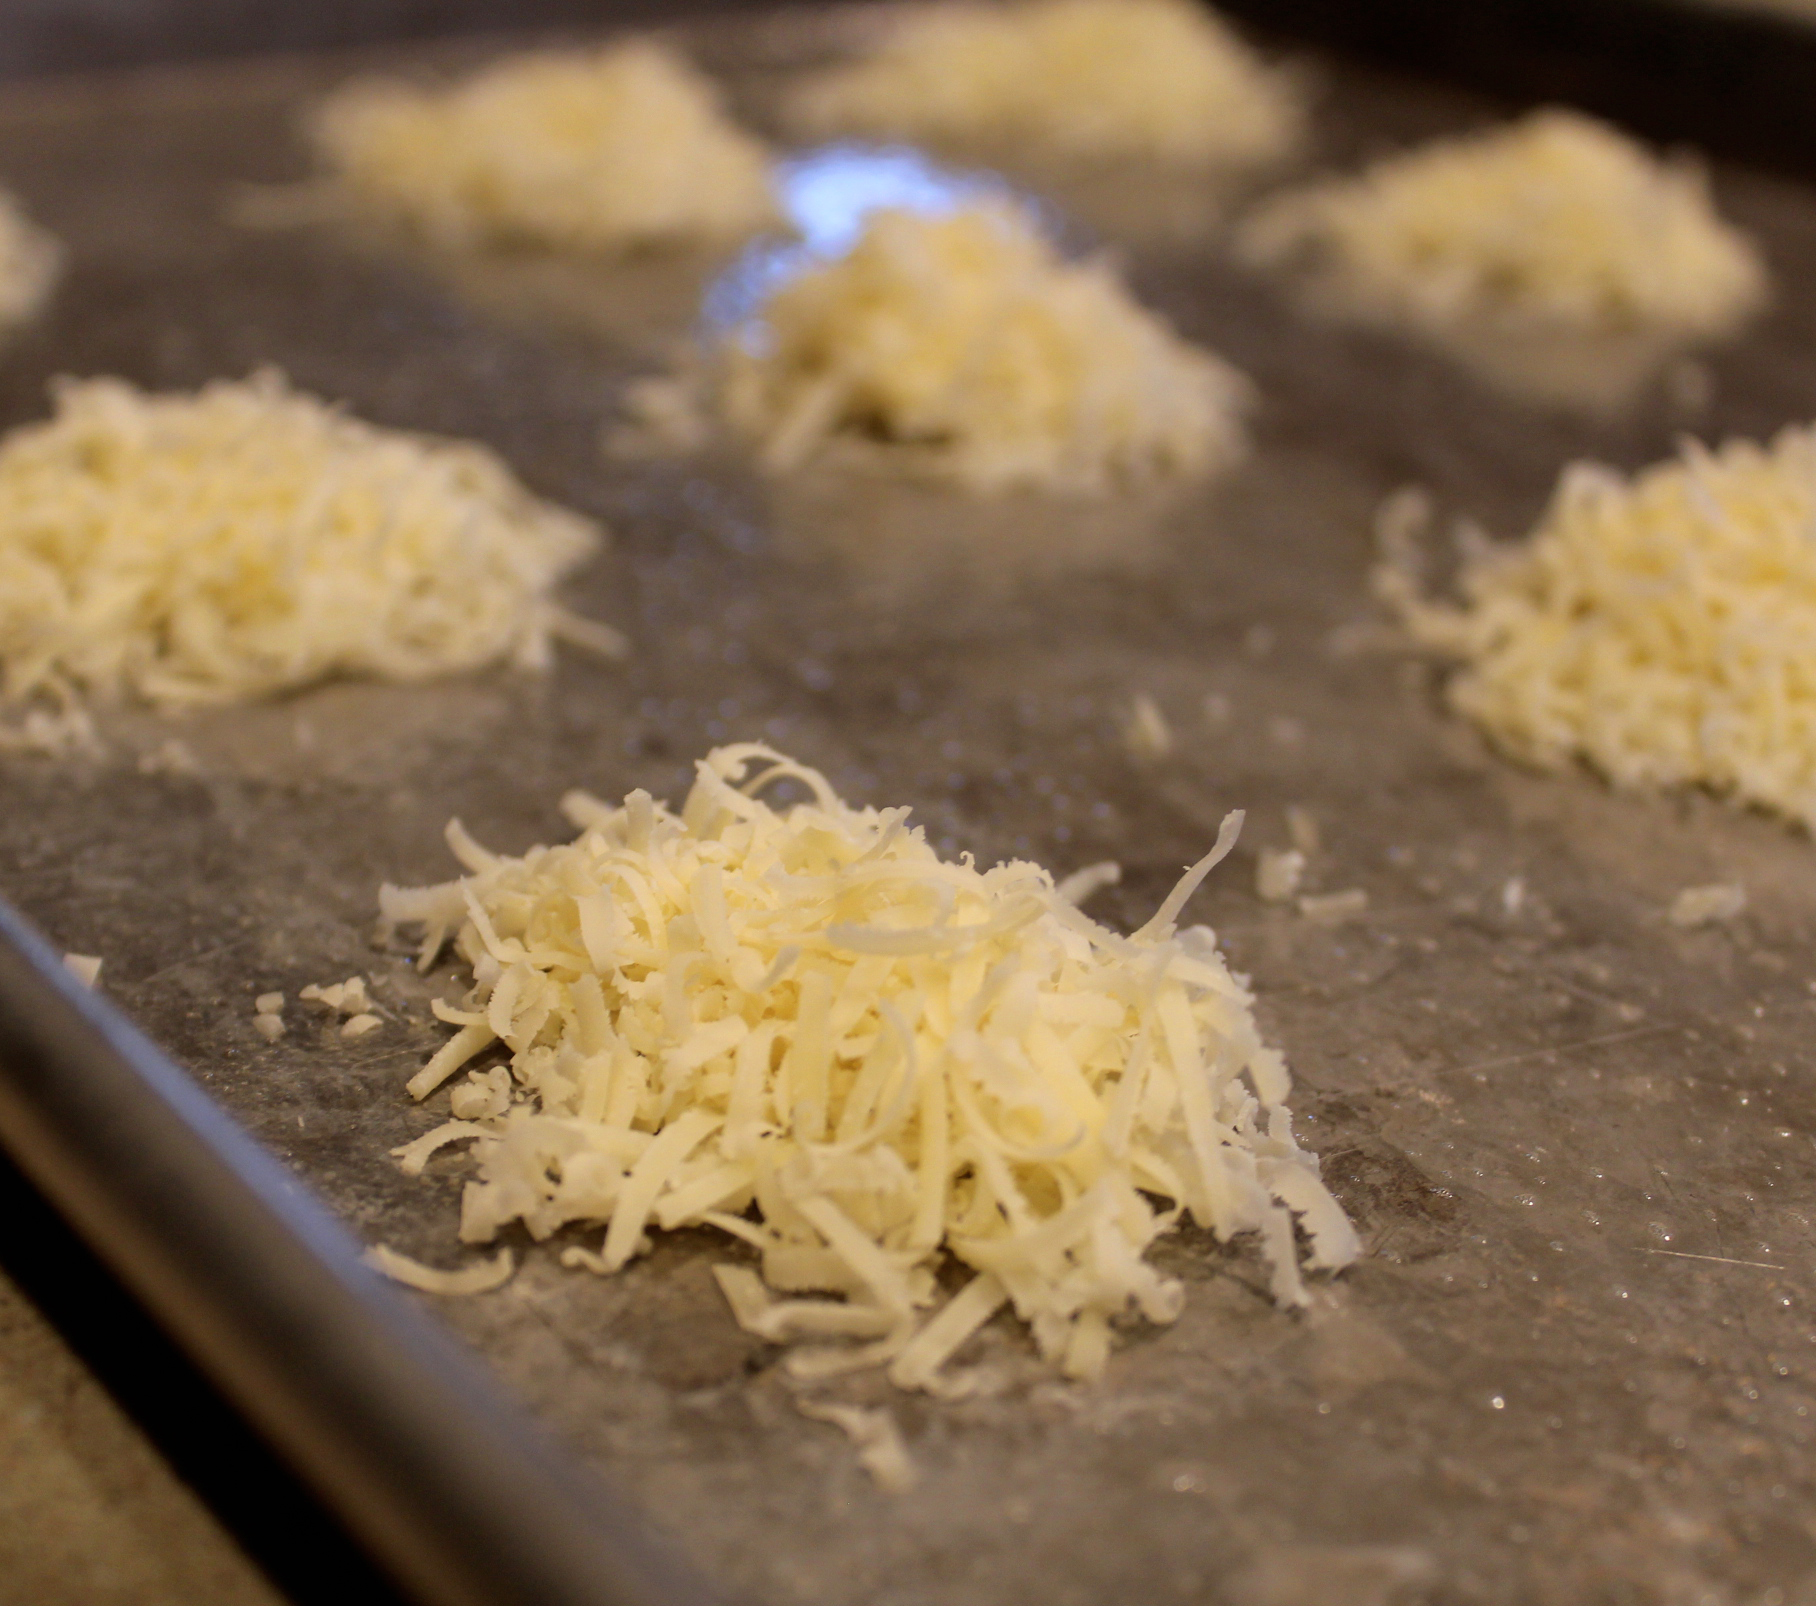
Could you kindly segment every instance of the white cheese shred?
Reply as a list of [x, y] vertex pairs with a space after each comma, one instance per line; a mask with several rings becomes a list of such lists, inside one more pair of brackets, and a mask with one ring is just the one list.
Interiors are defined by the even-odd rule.
[[46, 302], [61, 270], [63, 251], [56, 239], [32, 221], [12, 194], [0, 189], [0, 334], [31, 319]]
[[858, 1461], [882, 1490], [896, 1494], [913, 1486], [916, 1471], [892, 1414], [888, 1410], [796, 1397], [796, 1408], [805, 1416], [837, 1426], [850, 1438], [858, 1453]]
[[855, 462], [944, 479], [981, 494], [1021, 488], [1089, 495], [1144, 482], [1209, 475], [1236, 462], [1247, 448], [1242, 416], [1253, 394], [1248, 380], [1220, 358], [1181, 339], [1163, 320], [1134, 301], [1107, 261], [1067, 262], [1018, 208], [992, 201], [937, 215], [885, 208], [869, 214], [855, 243], [843, 257], [806, 267], [772, 291], [748, 323], [733, 327], [708, 351], [701, 381], [726, 422], [772, 472], [786, 472], [827, 451]]
[[1539, 767], [1558, 768], [1580, 757], [1619, 787], [1701, 786], [1816, 827], [1816, 545], [1816, 428], [1788, 428], [1769, 444], [1734, 440], [1714, 450], [1686, 440], [1678, 457], [1628, 477], [1585, 462], [1568, 467], [1530, 540], [1516, 546], [1490, 546], [1466, 558], [1459, 577], [1460, 605], [1432, 601], [1423, 593], [1415, 554], [1400, 539], [1388, 544], [1373, 584], [1420, 645], [1463, 663], [1447, 687], [1448, 701], [1514, 757]]
[[[1073, 1376], [1096, 1377], [1109, 1356], [1113, 1323], [1174, 1320], [1184, 1291], [1147, 1262], [1148, 1247], [1186, 1215], [1221, 1239], [1255, 1233], [1282, 1302], [1304, 1302], [1294, 1218], [1309, 1234], [1311, 1266], [1336, 1268], [1356, 1257], [1357, 1239], [1292, 1134], [1285, 1063], [1258, 1036], [1248, 992], [1203, 926], [1174, 931], [1185, 900], [1236, 840], [1237, 814], [1143, 930], [1124, 938], [1089, 920], [1039, 866], [942, 861], [902, 811], [849, 806], [820, 774], [756, 743], [711, 752], [678, 814], [638, 790], [616, 808], [579, 793], [563, 801], [579, 837], [515, 857], [493, 855], [451, 830], [469, 874], [440, 888], [383, 890], [385, 921], [426, 926], [425, 963], [450, 939], [474, 983], [464, 1001], [436, 1012], [459, 1029], [408, 1087], [421, 1100], [477, 1057], [496, 1050], [509, 1064], [471, 1071], [453, 1094], [456, 1116], [397, 1153], [412, 1173], [445, 1143], [469, 1143], [475, 1173], [462, 1198], [460, 1238], [478, 1245], [518, 1222], [538, 1241], [573, 1225], [604, 1229], [597, 1250], [568, 1246], [562, 1262], [610, 1274], [647, 1249], [652, 1232], [711, 1225], [746, 1245], [753, 1263], [715, 1268], [736, 1321], [788, 1353], [787, 1372], [804, 1381], [882, 1365], [899, 1386], [953, 1392], [948, 1360], [1004, 1304], [1030, 1326], [1039, 1352]], [[972, 1276], [944, 1303], [936, 1272], [950, 1260]], [[810, 799], [777, 809], [762, 794], [787, 781]]]
[[64, 953], [63, 964], [83, 985], [91, 990], [97, 986], [103, 966], [103, 960], [99, 957], [73, 953]]
[[1667, 913], [1670, 923], [1681, 928], [1690, 928], [1735, 919], [1744, 911], [1747, 901], [1745, 887], [1739, 884], [1730, 883], [1688, 887], [1677, 893]]
[[473, 670], [503, 659], [534, 669], [551, 661], [551, 636], [569, 633], [547, 598], [554, 584], [595, 550], [601, 535], [587, 519], [534, 499], [486, 448], [375, 428], [301, 393], [269, 370], [243, 382], [216, 382], [193, 394], [147, 395], [117, 378], [58, 382], [52, 419], [17, 429], [0, 442], [0, 708], [22, 716], [0, 730], [0, 746], [78, 747], [93, 740], [82, 698], [131, 695], [165, 710], [251, 699], [346, 674], [409, 681]]
[[1130, 158], [1233, 169], [1273, 161], [1291, 153], [1303, 140], [1306, 120], [1302, 96], [1287, 76], [1268, 68], [1210, 8], [1177, 0], [1028, 0], [1015, 6], [944, 4], [910, 9], [869, 57], [813, 75], [796, 86], [786, 106], [791, 123], [809, 134], [853, 133], [1015, 149], [1070, 160]]
[[1324, 181], [1265, 200], [1239, 231], [1238, 250], [1254, 263], [1303, 266], [1336, 305], [1359, 315], [1391, 318], [1437, 333], [1471, 321], [1533, 331], [1614, 332], [1651, 328], [1697, 339], [1728, 333], [1762, 304], [1767, 282], [1763, 262], [1751, 241], [1716, 215], [1702, 170], [1684, 159], [1661, 161], [1619, 130], [1576, 112], [1549, 107], [1486, 131], [1450, 137], [1381, 160], [1357, 177]]
[[652, 41], [632, 40], [593, 52], [523, 54], [504, 58], [466, 79], [439, 89], [391, 79], [361, 79], [339, 89], [317, 108], [307, 129], [319, 155], [356, 204], [405, 222], [437, 245], [461, 247], [502, 242], [597, 253], [743, 236], [777, 220], [765, 145], [727, 120], [714, 85], [676, 53]]
[[384, 1245], [376, 1245], [367, 1249], [362, 1257], [369, 1266], [393, 1280], [427, 1293], [449, 1296], [471, 1296], [493, 1291], [509, 1280], [514, 1270], [514, 1258], [510, 1248], [502, 1248], [490, 1261], [480, 1261], [455, 1271], [446, 1271], [430, 1267]]

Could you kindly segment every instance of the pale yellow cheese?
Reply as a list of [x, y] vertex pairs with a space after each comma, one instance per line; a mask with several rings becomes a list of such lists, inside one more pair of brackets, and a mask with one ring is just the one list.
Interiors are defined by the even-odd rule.
[[[1305, 1301], [1293, 1219], [1308, 1233], [1307, 1264], [1331, 1269], [1355, 1258], [1356, 1236], [1292, 1134], [1285, 1063], [1259, 1038], [1248, 993], [1205, 928], [1174, 929], [1185, 900], [1235, 841], [1238, 815], [1145, 927], [1125, 938], [1089, 920], [1035, 864], [943, 862], [902, 810], [851, 807], [814, 771], [753, 743], [711, 753], [678, 815], [636, 791], [618, 808], [572, 793], [563, 805], [581, 833], [573, 842], [505, 858], [449, 830], [467, 875], [440, 887], [382, 890], [385, 920], [422, 926], [425, 964], [452, 938], [474, 982], [465, 1000], [435, 1009], [458, 1033], [409, 1086], [422, 1099], [488, 1049], [508, 1055], [510, 1069], [472, 1073], [454, 1104], [459, 1116], [397, 1152], [409, 1170], [446, 1143], [471, 1143], [477, 1174], [464, 1193], [461, 1238], [479, 1244], [519, 1221], [539, 1240], [575, 1223], [605, 1228], [597, 1250], [570, 1246], [563, 1262], [609, 1274], [644, 1249], [652, 1232], [711, 1225], [754, 1252], [757, 1266], [721, 1267], [720, 1281], [740, 1323], [769, 1341], [793, 1345], [787, 1365], [801, 1379], [884, 1365], [900, 1387], [963, 1388], [946, 1368], [952, 1354], [1005, 1301], [1029, 1324], [1041, 1352], [1074, 1376], [1096, 1376], [1109, 1355], [1112, 1319], [1174, 1320], [1185, 1292], [1146, 1258], [1152, 1243], [1186, 1213], [1222, 1238], [1256, 1232], [1281, 1303]], [[943, 1306], [934, 1273], [950, 1257], [973, 1271], [966, 1288]], [[761, 794], [786, 781], [808, 801], [773, 808]]]
[[58, 384], [53, 418], [12, 432], [0, 446], [0, 708], [24, 711], [0, 744], [51, 746], [87, 728], [81, 698], [130, 695], [166, 709], [251, 698], [346, 674], [410, 681], [468, 670], [502, 659], [541, 668], [566, 620], [548, 596], [555, 582], [596, 548], [600, 534], [588, 520], [534, 499], [486, 448], [374, 428], [291, 388], [270, 372], [244, 383], [215, 382], [196, 394], [148, 395], [114, 378]]
[[1620, 786], [1699, 785], [1816, 824], [1816, 428], [1787, 429], [1768, 445], [1733, 440], [1713, 452], [1691, 441], [1678, 457], [1628, 478], [1586, 463], [1569, 467], [1531, 539], [1516, 548], [1486, 548], [1465, 563], [1460, 607], [1433, 603], [1422, 596], [1401, 529], [1389, 521], [1393, 546], [1376, 582], [1421, 643], [1463, 660], [1449, 687], [1450, 702], [1521, 759], [1551, 768], [1581, 757]]
[[804, 130], [1006, 145], [1069, 158], [1132, 157], [1182, 163], [1239, 166], [1277, 159], [1299, 145], [1306, 121], [1300, 94], [1286, 77], [1266, 67], [1213, 11], [1185, 0], [1028, 0], [1017, 5], [932, 5], [910, 12], [868, 58], [815, 75], [797, 87], [788, 105], [793, 122]]
[[29, 218], [14, 196], [0, 189], [0, 333], [32, 317], [44, 303], [60, 271], [63, 253], [57, 241]]
[[1131, 297], [1107, 263], [1065, 261], [1017, 209], [985, 203], [940, 216], [888, 209], [870, 214], [856, 243], [842, 258], [807, 268], [772, 292], [751, 322], [730, 332], [711, 354], [711, 384], [721, 414], [773, 470], [787, 470], [826, 450], [948, 479], [983, 494], [1022, 487], [1088, 495], [1136, 482], [1208, 474], [1235, 461], [1246, 448], [1241, 416], [1250, 396], [1249, 382], [1217, 356], [1187, 343]]
[[521, 241], [574, 250], [612, 252], [634, 246], [742, 236], [776, 220], [765, 146], [725, 118], [714, 86], [677, 54], [651, 41], [631, 41], [593, 52], [523, 54], [506, 58], [444, 89], [389, 79], [355, 81], [326, 99], [308, 126], [318, 153], [358, 201], [405, 221], [438, 243], [464, 246], [491, 241]]
[[1251, 262], [1302, 266], [1341, 309], [1440, 331], [1471, 322], [1552, 332], [1617, 333], [1639, 328], [1703, 338], [1732, 330], [1763, 302], [1767, 283], [1764, 265], [1750, 240], [1715, 214], [1702, 170], [1681, 159], [1661, 160], [1615, 128], [1571, 110], [1541, 109], [1508, 125], [1441, 140], [1380, 160], [1356, 177], [1324, 181], [1266, 200], [1239, 230], [1239, 249]]

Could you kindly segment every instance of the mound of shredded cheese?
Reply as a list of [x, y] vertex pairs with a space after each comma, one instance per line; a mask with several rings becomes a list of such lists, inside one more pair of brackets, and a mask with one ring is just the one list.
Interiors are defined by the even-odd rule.
[[731, 330], [712, 354], [718, 405], [734, 431], [755, 445], [767, 468], [788, 470], [830, 444], [853, 456], [879, 448], [893, 465], [943, 477], [985, 494], [1021, 486], [1087, 494], [1156, 477], [1204, 475], [1235, 461], [1245, 448], [1241, 412], [1251, 394], [1248, 381], [1218, 357], [1181, 340], [1159, 317], [1136, 304], [1106, 263], [1064, 261], [1018, 209], [983, 203], [938, 216], [885, 208], [869, 215], [855, 245], [840, 259], [804, 270], [769, 294], [750, 323]]
[[1467, 560], [1460, 578], [1461, 608], [1424, 600], [1408, 553], [1391, 551], [1376, 575], [1377, 588], [1397, 609], [1419, 642], [1465, 661], [1449, 687], [1449, 700], [1517, 758], [1552, 767], [1581, 756], [1618, 785], [1702, 785], [1816, 824], [1816, 428], [1785, 430], [1770, 446], [1734, 440], [1714, 452], [1688, 441], [1679, 457], [1628, 478], [1589, 463], [1570, 466], [1531, 540], [1515, 549], [1487, 547]]
[[[1102, 1371], [1116, 1319], [1173, 1320], [1183, 1292], [1143, 1257], [1184, 1211], [1221, 1237], [1258, 1232], [1278, 1301], [1304, 1302], [1294, 1216], [1308, 1233], [1310, 1266], [1341, 1267], [1358, 1253], [1353, 1231], [1292, 1134], [1285, 1063], [1258, 1038], [1249, 995], [1203, 926], [1174, 931], [1183, 904], [1236, 838], [1238, 814], [1141, 931], [1123, 938], [1085, 917], [1035, 864], [942, 862], [902, 809], [853, 808], [816, 772], [753, 743], [711, 753], [678, 816], [637, 790], [616, 809], [579, 792], [563, 800], [580, 837], [512, 859], [485, 852], [454, 822], [448, 840], [468, 874], [443, 886], [381, 890], [385, 922], [423, 925], [425, 966], [450, 936], [474, 980], [466, 1002], [436, 1012], [459, 1030], [408, 1084], [419, 1100], [496, 1045], [510, 1064], [470, 1073], [451, 1093], [453, 1119], [398, 1152], [412, 1172], [443, 1144], [471, 1140], [479, 1174], [463, 1194], [461, 1238], [483, 1244], [517, 1221], [539, 1240], [572, 1223], [607, 1225], [599, 1250], [569, 1246], [562, 1263], [613, 1273], [646, 1246], [649, 1230], [710, 1225], [748, 1244], [762, 1267], [722, 1266], [717, 1275], [739, 1322], [794, 1349], [786, 1364], [804, 1378], [884, 1364], [901, 1387], [952, 1387], [943, 1364], [1006, 1301], [1029, 1323], [1041, 1352], [1078, 1377]], [[786, 780], [810, 799], [778, 810], [758, 795]], [[950, 1299], [936, 1276], [946, 1256], [971, 1275]]]
[[1507, 126], [1438, 141], [1374, 164], [1358, 177], [1315, 184], [1264, 202], [1240, 229], [1237, 249], [1253, 263], [1301, 265], [1335, 304], [1358, 315], [1391, 318], [1439, 331], [1466, 320], [1558, 331], [1618, 331], [1648, 327], [1703, 338], [1730, 331], [1763, 302], [1766, 286], [1765, 266], [1747, 238], [1715, 215], [1701, 170], [1682, 160], [1662, 162], [1615, 128], [1568, 110], [1541, 109]]
[[164, 709], [253, 698], [343, 673], [412, 681], [509, 659], [530, 668], [547, 664], [552, 634], [575, 634], [602, 648], [616, 639], [601, 626], [568, 618], [548, 600], [553, 584], [597, 547], [599, 531], [586, 519], [534, 499], [487, 449], [372, 427], [292, 389], [269, 371], [244, 382], [217, 382], [194, 394], [148, 395], [115, 378], [57, 384], [53, 418], [15, 431], [0, 444], [0, 702], [28, 712], [12, 739], [49, 747], [65, 725], [86, 728], [80, 695], [133, 695]]
[[795, 125], [814, 133], [849, 132], [953, 142], [1013, 144], [1063, 158], [1135, 157], [1190, 164], [1247, 165], [1280, 158], [1302, 141], [1306, 119], [1300, 96], [1284, 76], [1267, 69], [1215, 13], [1187, 0], [1031, 0], [1014, 6], [934, 5], [912, 12], [869, 58], [810, 78], [796, 88], [787, 107]]
[[449, 88], [430, 89], [394, 80], [356, 80], [317, 107], [308, 130], [317, 151], [361, 203], [405, 221], [438, 243], [457, 246], [512, 240], [586, 252], [740, 236], [772, 223], [777, 216], [764, 145], [726, 120], [713, 86], [684, 60], [655, 42], [632, 41], [587, 54], [536, 53], [510, 57]]
[[8, 193], [0, 189], [0, 331], [29, 319], [44, 302], [61, 266], [62, 251], [53, 237], [29, 219], [17, 201]]

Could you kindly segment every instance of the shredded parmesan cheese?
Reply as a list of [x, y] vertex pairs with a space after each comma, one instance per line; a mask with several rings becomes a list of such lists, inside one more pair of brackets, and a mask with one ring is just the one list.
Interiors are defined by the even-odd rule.
[[949, 479], [985, 494], [1022, 486], [1088, 494], [1159, 477], [1205, 475], [1236, 461], [1245, 448], [1240, 416], [1252, 392], [1246, 379], [1214, 355], [1183, 342], [1159, 317], [1135, 304], [1106, 262], [1067, 263], [1016, 208], [983, 203], [940, 216], [884, 208], [870, 214], [856, 243], [841, 259], [807, 268], [770, 293], [751, 322], [731, 329], [711, 354], [717, 403], [733, 430], [755, 446], [765, 467], [785, 472], [825, 448]]
[[1139, 692], [1133, 699], [1129, 713], [1123, 724], [1123, 739], [1131, 754], [1140, 761], [1157, 762], [1170, 754], [1174, 746], [1174, 737], [1170, 725], [1150, 695]]
[[0, 332], [29, 319], [42, 307], [60, 271], [63, 251], [54, 238], [30, 220], [14, 197], [0, 189]]
[[269, 371], [243, 383], [213, 383], [197, 394], [147, 395], [114, 378], [58, 384], [53, 419], [14, 431], [0, 447], [0, 705], [27, 709], [6, 745], [77, 745], [90, 731], [79, 696], [132, 694], [166, 709], [252, 698], [348, 673], [409, 681], [473, 669], [501, 659], [540, 668], [564, 622], [548, 591], [598, 545], [598, 530], [579, 516], [535, 500], [485, 448], [373, 428], [296, 391]]
[[1281, 903], [1291, 901], [1297, 893], [1306, 868], [1306, 856], [1301, 850], [1264, 848], [1259, 855], [1257, 870], [1257, 893], [1263, 901]]
[[845, 1432], [857, 1449], [859, 1462], [871, 1475], [879, 1487], [891, 1492], [901, 1492], [915, 1483], [915, 1470], [893, 1417], [887, 1410], [796, 1397], [796, 1406], [803, 1415], [833, 1424]]
[[1417, 642], [1464, 662], [1448, 689], [1449, 701], [1518, 759], [1552, 769], [1580, 756], [1619, 786], [1698, 785], [1779, 811], [1816, 830], [1816, 469], [1816, 428], [1786, 430], [1769, 446], [1734, 440], [1715, 451], [1687, 441], [1679, 457], [1628, 478], [1590, 464], [1569, 467], [1530, 541], [1510, 549], [1489, 547], [1466, 560], [1460, 577], [1461, 607], [1425, 599], [1405, 543], [1391, 546], [1375, 575], [1376, 590], [1399, 614]]
[[64, 965], [85, 987], [92, 989], [97, 986], [103, 966], [103, 960], [98, 957], [73, 953], [64, 953], [63, 958]]
[[1336, 925], [1357, 917], [1366, 912], [1368, 900], [1366, 890], [1353, 888], [1333, 893], [1301, 896], [1297, 901], [1301, 914], [1316, 923]]
[[613, 252], [636, 246], [743, 236], [777, 220], [764, 145], [726, 120], [713, 85], [678, 55], [650, 41], [632, 41], [591, 53], [512, 56], [453, 86], [435, 90], [396, 80], [363, 80], [343, 87], [318, 108], [308, 128], [317, 150], [358, 202], [407, 222], [438, 244], [464, 246], [491, 241], [530, 242], [564, 249]]
[[914, 10], [868, 59], [830, 70], [800, 84], [789, 102], [790, 119], [801, 129], [1028, 148], [1062, 158], [1138, 158], [1233, 167], [1271, 161], [1290, 153], [1303, 139], [1305, 117], [1300, 95], [1286, 77], [1268, 69], [1213, 12], [1182, 0], [1032, 0], [1015, 6], [939, 5]]
[[1614, 332], [1654, 328], [1696, 338], [1726, 334], [1765, 299], [1766, 271], [1752, 243], [1713, 212], [1702, 170], [1681, 159], [1663, 163], [1616, 129], [1570, 110], [1542, 109], [1508, 126], [1441, 141], [1380, 161], [1356, 178], [1321, 182], [1264, 202], [1240, 230], [1239, 250], [1254, 263], [1303, 265], [1337, 306], [1360, 315], [1391, 318], [1437, 332], [1475, 321], [1533, 331]]
[[1731, 920], [1743, 913], [1747, 901], [1745, 888], [1738, 884], [1715, 884], [1685, 888], [1677, 894], [1668, 911], [1669, 923], [1682, 928], [1692, 928], [1707, 924]]
[[[1311, 1267], [1340, 1268], [1358, 1253], [1354, 1232], [1292, 1136], [1286, 1065], [1257, 1035], [1249, 995], [1202, 926], [1175, 931], [1185, 901], [1236, 840], [1237, 814], [1144, 928], [1124, 938], [1087, 919], [1036, 865], [944, 863], [900, 809], [853, 808], [819, 774], [754, 743], [712, 752], [678, 815], [637, 790], [618, 808], [576, 792], [563, 802], [579, 838], [515, 858], [488, 853], [453, 824], [448, 839], [468, 874], [443, 886], [381, 889], [384, 921], [421, 926], [425, 966], [451, 937], [474, 985], [459, 1006], [435, 1005], [456, 1033], [408, 1085], [420, 1100], [494, 1047], [510, 1058], [456, 1088], [456, 1117], [399, 1153], [409, 1170], [446, 1142], [471, 1142], [478, 1173], [462, 1198], [461, 1239], [482, 1244], [516, 1221], [539, 1241], [571, 1224], [605, 1224], [598, 1250], [569, 1246], [562, 1261], [609, 1274], [645, 1248], [651, 1232], [712, 1225], [755, 1251], [761, 1270], [727, 1265], [717, 1275], [740, 1324], [790, 1350], [788, 1370], [805, 1380], [883, 1364], [900, 1387], [949, 1388], [946, 1361], [1005, 1302], [1029, 1324], [1041, 1353], [1080, 1378], [1102, 1371], [1115, 1319], [1173, 1320], [1184, 1292], [1144, 1259], [1151, 1242], [1187, 1214], [1221, 1238], [1257, 1232], [1281, 1303], [1305, 1301], [1293, 1220], [1307, 1231]], [[973, 1274], [943, 1305], [936, 1273], [947, 1259]], [[780, 810], [760, 795], [784, 782], [810, 799]]]
[[363, 1257], [367, 1264], [391, 1279], [424, 1292], [449, 1296], [467, 1296], [490, 1292], [507, 1282], [514, 1271], [514, 1258], [510, 1249], [504, 1247], [489, 1261], [479, 1261], [455, 1271], [445, 1271], [430, 1267], [383, 1245], [369, 1247]]

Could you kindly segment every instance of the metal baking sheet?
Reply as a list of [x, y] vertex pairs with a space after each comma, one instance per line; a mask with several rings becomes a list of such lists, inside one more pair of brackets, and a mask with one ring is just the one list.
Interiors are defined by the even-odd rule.
[[[769, 1603], [935, 1603], [1578, 1601], [1774, 1603], [1816, 1600], [1810, 1389], [1815, 885], [1805, 836], [1700, 796], [1616, 796], [1589, 776], [1523, 773], [1443, 715], [1425, 668], [1370, 646], [1369, 519], [1384, 494], [1409, 481], [1502, 536], [1527, 529], [1565, 459], [1587, 453], [1630, 466], [1667, 454], [1678, 432], [1766, 434], [1816, 407], [1816, 192], [1747, 170], [1716, 169], [1719, 204], [1764, 243], [1780, 293], [1745, 342], [1707, 358], [1707, 387], [1658, 387], [1624, 416], [1586, 418], [1511, 401], [1429, 352], [1301, 318], [1277, 287], [1228, 265], [1203, 208], [1098, 184], [1041, 186], [1079, 233], [1117, 247], [1140, 294], [1259, 382], [1254, 458], [1215, 488], [1133, 503], [997, 502], [822, 473], [771, 485], [730, 457], [629, 464], [599, 450], [618, 389], [681, 335], [710, 264], [435, 263], [335, 231], [250, 232], [226, 220], [232, 186], [299, 177], [298, 108], [358, 62], [319, 59], [10, 90], [0, 105], [0, 174], [71, 247], [71, 271], [46, 319], [0, 352], [0, 424], [41, 417], [50, 376], [109, 372], [168, 388], [271, 364], [376, 422], [485, 439], [538, 491], [602, 517], [615, 539], [567, 598], [636, 638], [623, 669], [568, 656], [543, 680], [502, 673], [417, 689], [345, 684], [180, 724], [116, 717], [103, 761], [0, 761], [0, 889], [63, 947], [104, 956], [107, 991], [361, 1235], [448, 1264], [462, 1167], [451, 1157], [406, 1180], [385, 1152], [443, 1117], [404, 1098], [402, 1082], [441, 1037], [425, 1006], [441, 981], [370, 945], [377, 882], [445, 878], [447, 817], [507, 851], [557, 836], [564, 788], [677, 796], [710, 744], [758, 735], [821, 767], [854, 799], [910, 805], [942, 847], [1072, 867], [1113, 856], [1126, 875], [1095, 912], [1138, 924], [1233, 806], [1250, 811], [1243, 847], [1194, 905], [1258, 988], [1265, 1027], [1295, 1066], [1299, 1122], [1369, 1249], [1300, 1316], [1270, 1306], [1253, 1251], [1180, 1231], [1158, 1253], [1189, 1294], [1176, 1325], [1130, 1329], [1098, 1387], [1056, 1380], [1005, 1318], [975, 1343], [995, 1385], [949, 1404], [854, 1379], [838, 1396], [895, 1410], [921, 1476], [906, 1495], [874, 1489], [835, 1430], [796, 1413], [773, 1351], [735, 1328], [708, 1277], [725, 1243], [683, 1232], [609, 1281], [561, 1271], [552, 1241], [497, 1295], [432, 1305], [522, 1400], [724, 1585]], [[1318, 60], [1320, 164], [1337, 164], [1509, 109], [1428, 83]], [[692, 37], [759, 113], [778, 75], [866, 25], [833, 13], [722, 24]], [[394, 1021], [354, 1046], [300, 1024], [276, 1046], [252, 1031], [252, 997], [364, 971]], [[1319, 820], [1316, 888], [1367, 890], [1367, 915], [1332, 929], [1256, 900], [1254, 853], [1285, 842], [1289, 804]], [[1748, 912], [1729, 926], [1682, 932], [1663, 918], [1679, 888], [1726, 878], [1748, 886]], [[1136, 692], [1153, 697], [1179, 738], [1165, 761], [1137, 764], [1118, 729]]]

